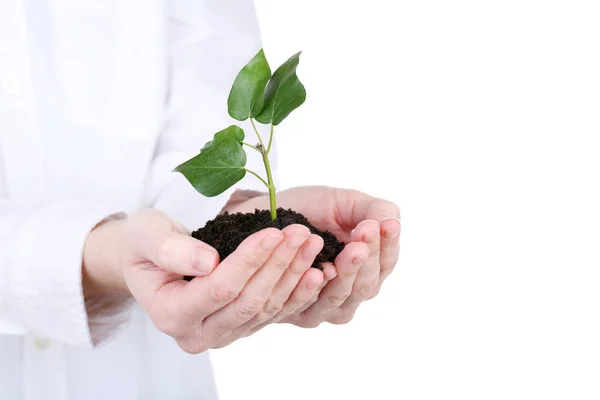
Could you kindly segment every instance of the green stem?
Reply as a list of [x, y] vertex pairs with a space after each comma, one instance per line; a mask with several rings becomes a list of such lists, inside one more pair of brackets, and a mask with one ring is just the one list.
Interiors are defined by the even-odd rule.
[[246, 142], [242, 142], [242, 144], [247, 146], [261, 153], [263, 152], [257, 147]]
[[259, 175], [255, 172], [251, 170], [246, 168], [245, 170], [250, 173], [257, 177], [259, 180], [263, 182], [268, 189], [270, 189], [270, 187], [268, 183]]
[[276, 191], [276, 190], [272, 176], [270, 163], [268, 157], [268, 155], [265, 151], [263, 154], [263, 159], [265, 166], [267, 174], [269, 194], [270, 200], [270, 207], [272, 221], [277, 219]]
[[[268, 156], [269, 151], [271, 147], [273, 135], [273, 125], [271, 125], [271, 129], [269, 146], [266, 150], [264, 144], [253, 119], [250, 117], [250, 121], [255, 132], [259, 140], [260, 144], [261, 151], [267, 175], [267, 181], [269, 182], [265, 183], [264, 179], [260, 178], [267, 186], [269, 191], [270, 205], [271, 216], [272, 220], [277, 219], [276, 190], [275, 185], [272, 176], [271, 168]], [[259, 176], [255, 174], [257, 177]]]
[[263, 149], [264, 149], [264, 144], [260, 135], [253, 119], [251, 118], [249, 118], [253, 128], [258, 138], [260, 144]]
[[271, 149], [273, 141], [273, 138], [274, 128], [273, 124], [271, 124], [270, 133], [270, 135], [268, 147], [266, 152], [267, 156], [270, 154]]

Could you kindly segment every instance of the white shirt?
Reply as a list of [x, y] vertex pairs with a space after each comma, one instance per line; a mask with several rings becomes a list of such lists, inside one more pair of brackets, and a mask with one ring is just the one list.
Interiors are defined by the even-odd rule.
[[[115, 212], [132, 212], [141, 207], [156, 206], [193, 231], [218, 213], [233, 191], [209, 200], [197, 194], [181, 175], [170, 172], [174, 166], [196, 154], [215, 132], [235, 122], [227, 116], [226, 97], [237, 71], [260, 49], [259, 31], [251, 0], [1, 0], [0, 5], [0, 399], [5, 400], [57, 400], [216, 399], [216, 393], [207, 354], [192, 356], [180, 351], [172, 339], [156, 330], [139, 308], [129, 303], [84, 305], [81, 286], [82, 247], [90, 230], [98, 221]], [[261, 189], [259, 181], [247, 176], [237, 188]], [[249, 159], [251, 169], [262, 170], [258, 160]]]

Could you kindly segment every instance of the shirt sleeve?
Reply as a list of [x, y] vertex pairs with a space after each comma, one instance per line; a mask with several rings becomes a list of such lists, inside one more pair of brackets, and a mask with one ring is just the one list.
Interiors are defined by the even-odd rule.
[[13, 335], [29, 334], [60, 341], [73, 346], [91, 346], [93, 341], [82, 291], [82, 259], [83, 247], [88, 234], [98, 222], [113, 212], [114, 208], [107, 205], [89, 205], [62, 203], [45, 205], [29, 204], [15, 204], [9, 201], [1, 201], [0, 209], [0, 334]]

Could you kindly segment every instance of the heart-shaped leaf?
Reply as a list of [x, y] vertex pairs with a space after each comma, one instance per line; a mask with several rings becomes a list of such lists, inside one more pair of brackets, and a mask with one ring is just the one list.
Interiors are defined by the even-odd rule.
[[212, 146], [221, 142], [229, 140], [233, 140], [241, 144], [245, 137], [244, 131], [240, 127], [233, 125], [223, 130], [218, 132], [213, 136], [213, 140], [207, 142], [201, 150], [202, 151]]
[[263, 107], [265, 88], [271, 76], [271, 71], [262, 48], [255, 56], [238, 74], [232, 86], [228, 99], [228, 111], [230, 116], [236, 120], [243, 121], [250, 117], [254, 117], [260, 113]]
[[215, 134], [213, 140], [207, 143], [198, 155], [176, 167], [173, 171], [181, 173], [200, 194], [209, 197], [213, 197], [219, 195], [245, 177], [246, 154], [242, 147], [242, 142], [245, 136], [243, 131], [240, 127], [233, 125]]
[[264, 124], [271, 123], [276, 126], [281, 122], [295, 109], [304, 103], [306, 96], [306, 91], [299, 79], [296, 73], [301, 51], [293, 56], [279, 67], [273, 74], [266, 88], [264, 104], [263, 109], [255, 119]]

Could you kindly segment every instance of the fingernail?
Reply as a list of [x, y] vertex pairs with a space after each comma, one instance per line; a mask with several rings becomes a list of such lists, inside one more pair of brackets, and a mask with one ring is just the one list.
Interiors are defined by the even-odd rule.
[[269, 236], [265, 238], [264, 238], [261, 243], [261, 248], [266, 251], [270, 251], [274, 249], [281, 242], [282, 238], [281, 236]]
[[193, 268], [203, 275], [207, 275], [211, 273], [213, 269], [216, 260], [217, 254], [215, 250], [209, 249], [202, 247], [198, 247], [195, 253], [195, 259], [193, 264]]
[[387, 239], [395, 239], [400, 233], [400, 225], [401, 223], [399, 219], [394, 217], [389, 217], [391, 218], [386, 218], [382, 223], [388, 220], [393, 220], [397, 221], [397, 226], [394, 228], [385, 231], [383, 236]]
[[[371, 223], [372, 226], [374, 222], [378, 227], [380, 223], [376, 220], [365, 220], [361, 223], [365, 224], [367, 223]], [[374, 227], [373, 229], [375, 229]]]
[[362, 240], [366, 242], [371, 242], [379, 238], [379, 234], [380, 226], [379, 222], [378, 222], [374, 220], [368, 220], [369, 222], [371, 221], [373, 222], [377, 225], [370, 228], [372, 229], [365, 231], [362, 236]]
[[314, 258], [322, 249], [324, 245], [324, 242], [322, 238], [316, 235], [310, 235], [315, 237], [312, 241], [310, 236], [307, 240], [309, 240], [305, 244], [302, 251], [302, 257], [307, 259]]
[[327, 264], [323, 264], [323, 268], [324, 280], [326, 281], [330, 281], [334, 279], [337, 275], [337, 270], [332, 264], [328, 263]]

